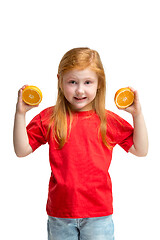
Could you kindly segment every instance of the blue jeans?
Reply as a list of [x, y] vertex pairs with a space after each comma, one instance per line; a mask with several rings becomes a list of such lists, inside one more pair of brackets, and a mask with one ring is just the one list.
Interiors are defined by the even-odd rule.
[[114, 240], [114, 223], [113, 225], [112, 215], [104, 217], [88, 218], [80, 218], [76, 219], [60, 218], [52, 217], [48, 216], [48, 240]]

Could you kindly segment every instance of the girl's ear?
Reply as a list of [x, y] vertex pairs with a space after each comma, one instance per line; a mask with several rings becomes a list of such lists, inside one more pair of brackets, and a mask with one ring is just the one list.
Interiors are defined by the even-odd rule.
[[97, 90], [101, 89], [100, 88], [100, 83], [98, 83]]
[[61, 81], [60, 76], [61, 75], [57, 74], [58, 81], [58, 85], [61, 91], [63, 92], [62, 79]]

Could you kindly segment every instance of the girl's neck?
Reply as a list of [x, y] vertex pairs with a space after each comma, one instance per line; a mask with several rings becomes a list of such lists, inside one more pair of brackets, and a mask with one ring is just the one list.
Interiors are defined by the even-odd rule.
[[85, 111], [71, 111], [73, 115], [86, 116], [93, 115], [91, 114], [95, 113], [95, 110], [93, 109]]

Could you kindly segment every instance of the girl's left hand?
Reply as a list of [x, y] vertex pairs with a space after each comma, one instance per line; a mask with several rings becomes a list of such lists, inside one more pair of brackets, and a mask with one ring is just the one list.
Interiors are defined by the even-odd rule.
[[128, 87], [134, 92], [134, 100], [133, 104], [125, 109], [123, 109], [127, 112], [131, 113], [133, 115], [131, 116], [136, 116], [140, 114], [141, 112], [141, 107], [138, 94], [137, 90], [133, 89], [132, 87]]

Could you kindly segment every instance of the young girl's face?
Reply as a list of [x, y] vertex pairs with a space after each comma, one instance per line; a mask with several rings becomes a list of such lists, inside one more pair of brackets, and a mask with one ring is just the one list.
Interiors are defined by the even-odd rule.
[[63, 77], [63, 81], [62, 85], [63, 91], [65, 97], [71, 105], [72, 110], [75, 111], [87, 111], [92, 110], [92, 103], [96, 96], [98, 85], [98, 78], [96, 73], [87, 67], [86, 69], [82, 70], [72, 70], [65, 73]]

